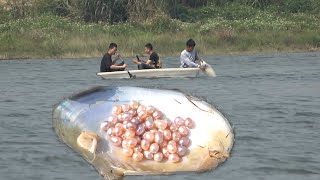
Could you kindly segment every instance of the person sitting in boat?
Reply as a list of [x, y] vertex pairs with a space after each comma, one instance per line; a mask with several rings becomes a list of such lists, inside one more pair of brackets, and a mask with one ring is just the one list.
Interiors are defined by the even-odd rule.
[[139, 70], [144, 69], [150, 69], [161, 68], [160, 63], [159, 57], [157, 53], [153, 51], [153, 47], [152, 44], [148, 43], [147, 42], [144, 49], [145, 53], [149, 55], [149, 59], [145, 61], [146, 60], [141, 60], [137, 55], [137, 59], [135, 59], [134, 58], [133, 63], [138, 64], [138, 68]]
[[116, 55], [117, 50], [117, 44], [113, 43], [112, 42], [109, 46], [109, 48], [105, 55], [103, 57], [101, 61], [100, 72], [105, 72], [120, 71], [124, 71], [127, 66], [123, 61], [119, 64], [115, 64], [118, 59], [119, 59], [120, 55], [117, 55], [118, 56], [116, 60], [114, 61], [112, 61], [112, 55]]
[[200, 63], [203, 60], [199, 58], [196, 50], [195, 49], [196, 44], [194, 40], [193, 39], [189, 39], [186, 43], [186, 49], [182, 51], [180, 56], [181, 66], [179, 67], [186, 68], [193, 67], [197, 67], [202, 69], [205, 68], [201, 66]]

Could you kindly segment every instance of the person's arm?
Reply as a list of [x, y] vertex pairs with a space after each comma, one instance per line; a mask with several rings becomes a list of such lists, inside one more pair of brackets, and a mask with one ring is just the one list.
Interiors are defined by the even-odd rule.
[[182, 55], [181, 53], [180, 60], [180, 61], [186, 64], [190, 67], [200, 67], [200, 65], [191, 61], [189, 57], [188, 58], [187, 54], [183, 53]]
[[120, 65], [111, 65], [110, 68], [113, 69], [122, 69], [127, 67], [127, 65], [125, 64], [123, 65], [118, 66]]

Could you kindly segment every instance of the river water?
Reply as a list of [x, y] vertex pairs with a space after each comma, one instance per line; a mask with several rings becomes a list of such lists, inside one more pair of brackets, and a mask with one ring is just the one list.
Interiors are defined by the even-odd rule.
[[[58, 140], [52, 129], [52, 106], [64, 97], [88, 88], [101, 85], [106, 86], [124, 85], [171, 89], [178, 89], [204, 99], [208, 102], [215, 105], [227, 118], [234, 128], [236, 141], [230, 159], [213, 171], [202, 173], [186, 173], [169, 176], [126, 177], [125, 180], [158, 179], [185, 179], [189, 180], [212, 179], [223, 179], [227, 180], [242, 179], [273, 179], [309, 179], [320, 180], [320, 53], [295, 53], [293, 54], [271, 54], [243, 56], [214, 56], [206, 57], [208, 63], [212, 64], [218, 76], [212, 79], [204, 77], [193, 79], [154, 79], [102, 80], [94, 74], [99, 69], [100, 59], [64, 60], [0, 60], [0, 179], [9, 180], [25, 179], [36, 180], [74, 180], [101, 179], [98, 173], [84, 160], [72, 150]], [[178, 67], [177, 57], [171, 58], [161, 58], [167, 67]]]

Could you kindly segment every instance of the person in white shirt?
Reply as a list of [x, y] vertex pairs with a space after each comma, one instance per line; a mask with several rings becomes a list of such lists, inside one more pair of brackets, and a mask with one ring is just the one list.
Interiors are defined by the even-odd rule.
[[180, 58], [181, 66], [179, 67], [186, 68], [192, 67], [205, 68], [201, 66], [200, 63], [203, 60], [199, 58], [195, 49], [196, 44], [194, 40], [193, 39], [189, 39], [186, 43], [186, 49], [181, 52]]

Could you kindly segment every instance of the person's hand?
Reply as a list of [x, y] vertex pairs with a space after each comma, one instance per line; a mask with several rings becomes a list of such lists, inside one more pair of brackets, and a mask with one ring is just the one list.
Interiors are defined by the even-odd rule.
[[134, 62], [132, 63], [138, 64], [140, 62], [136, 59], [131, 60]]
[[125, 64], [121, 66], [124, 68], [127, 68], [128, 66], [129, 65]]
[[121, 55], [120, 54], [116, 54], [116, 56], [117, 58], [121, 58]]

